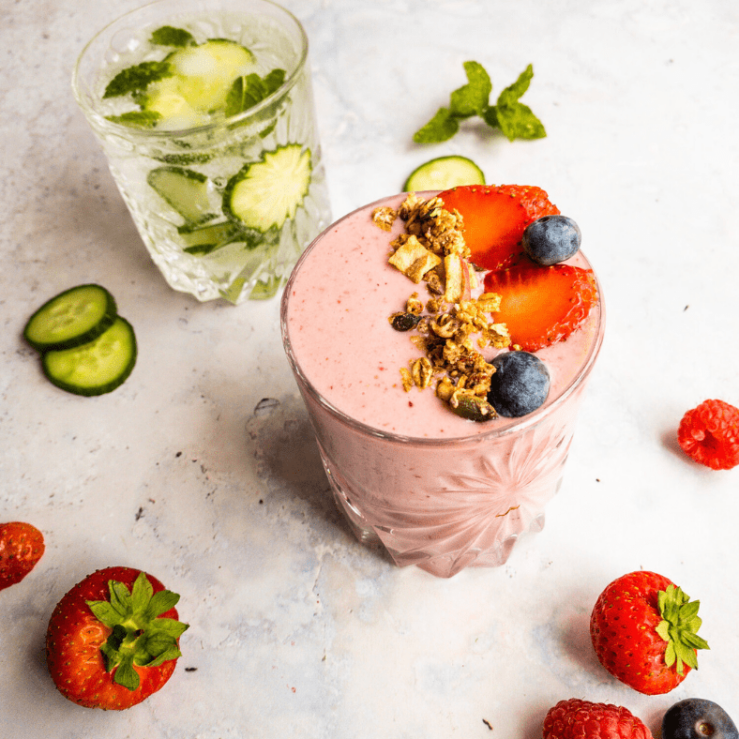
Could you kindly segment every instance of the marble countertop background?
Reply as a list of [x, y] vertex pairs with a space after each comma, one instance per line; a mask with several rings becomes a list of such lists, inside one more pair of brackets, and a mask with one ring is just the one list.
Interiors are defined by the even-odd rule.
[[[505, 567], [465, 571], [448, 581], [414, 569], [396, 569], [382, 554], [357, 544], [333, 506], [310, 429], [279, 340], [278, 301], [243, 305], [203, 304], [167, 288], [143, 247], [94, 139], [72, 97], [69, 81], [75, 57], [93, 32], [138, 0], [9, 0], [0, 7], [0, 323], [0, 520], [29, 520], [46, 534], [47, 554], [24, 582], [0, 593], [0, 736], [24, 738], [309, 739], [475, 739], [539, 739], [545, 711], [560, 699], [577, 697], [626, 705], [659, 736], [660, 717], [673, 702], [691, 695], [713, 699], [739, 719], [737, 612], [739, 605], [739, 471], [713, 472], [689, 462], [675, 444], [681, 414], [711, 396], [739, 405], [737, 283], [739, 272], [737, 102], [739, 87], [739, 11], [734, 0], [519, 0], [284, 0], [308, 31], [319, 122], [335, 217], [399, 189], [413, 167], [435, 156], [459, 152], [479, 162], [490, 184], [538, 184], [582, 227], [585, 251], [601, 276], [608, 309], [606, 340], [586, 395], [562, 490], [548, 507], [545, 531], [520, 542]], [[83, 709], [60, 697], [47, 674], [43, 646], [48, 617], [62, 594], [91, 571], [110, 564], [145, 568], [181, 595], [180, 614], [192, 626], [182, 639], [183, 656], [170, 683], [149, 701], [122, 714]], [[588, 616], [598, 594], [613, 578], [643, 567], [671, 578], [701, 602], [702, 633], [713, 649], [701, 655], [701, 668], [668, 696], [645, 697], [618, 683], [600, 668], [589, 643]], [[37, 306], [61, 290], [86, 281], [106, 284], [137, 331], [140, 360], [120, 390], [94, 400], [67, 395], [44, 381], [35, 353], [20, 338], [25, 321]], [[450, 142], [421, 148], [411, 137], [465, 80], [462, 63], [480, 61], [492, 76], [495, 96], [531, 62], [536, 74], [525, 99], [549, 131], [544, 140], [514, 142], [469, 124]]]

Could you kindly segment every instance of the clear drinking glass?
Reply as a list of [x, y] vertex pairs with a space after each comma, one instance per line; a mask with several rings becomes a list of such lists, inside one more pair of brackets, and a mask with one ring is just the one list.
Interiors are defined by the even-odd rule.
[[[77, 100], [107, 157], [111, 172], [151, 256], [171, 287], [204, 301], [221, 297], [233, 303], [272, 296], [285, 282], [302, 250], [330, 221], [330, 208], [316, 122], [309, 67], [307, 37], [298, 20], [285, 9], [267, 0], [159, 0], [120, 17], [97, 34], [82, 51], [73, 73], [73, 90]], [[144, 61], [160, 62], [179, 48], [151, 44], [151, 32], [164, 26], [186, 29], [198, 45], [209, 39], [228, 39], [244, 46], [255, 56], [257, 76], [264, 77], [273, 69], [284, 69], [284, 81], [269, 95], [243, 112], [179, 128], [142, 127], [109, 120], [130, 111], [136, 103], [130, 96], [102, 98], [108, 82], [120, 71]], [[265, 203], [291, 197], [297, 201], [284, 221], [255, 226], [236, 217], [227, 203], [230, 182], [257, 171], [248, 166], [260, 162], [282, 166], [286, 152], [293, 152], [310, 175], [308, 187], [295, 194], [295, 178], [269, 172], [271, 189], [264, 189]]]
[[299, 261], [282, 297], [281, 320], [283, 343], [317, 438], [322, 461], [338, 506], [361, 542], [382, 544], [398, 566], [415, 565], [439, 577], [450, 577], [469, 566], [496, 566], [504, 564], [520, 534], [540, 531], [544, 524], [544, 507], [559, 489], [585, 385], [600, 350], [605, 329], [602, 291], [589, 319], [590, 342], [576, 358], [571, 381], [536, 412], [502, 425], [468, 423], [478, 427], [470, 435], [450, 438], [413, 438], [388, 432], [359, 421], [331, 405], [306, 375], [290, 334], [290, 305], [295, 281], [320, 242], [344, 220], [375, 207], [380, 201], [343, 218], [312, 242]]

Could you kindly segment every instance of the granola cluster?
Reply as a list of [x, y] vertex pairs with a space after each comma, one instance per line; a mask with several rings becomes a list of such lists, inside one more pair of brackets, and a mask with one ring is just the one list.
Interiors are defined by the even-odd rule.
[[426, 200], [410, 193], [397, 211], [387, 207], [376, 208], [372, 215], [374, 223], [388, 232], [398, 216], [405, 222], [405, 232], [392, 241], [389, 262], [417, 285], [424, 281], [428, 297], [424, 302], [416, 291], [409, 296], [404, 309], [388, 317], [395, 330], [414, 332], [410, 339], [423, 355], [400, 370], [404, 389], [435, 387], [436, 395], [460, 416], [477, 421], [494, 419], [496, 412], [486, 399], [495, 368], [480, 354], [485, 347], [506, 348], [511, 340], [505, 325], [492, 323], [488, 317], [500, 309], [500, 295], [486, 292], [473, 299], [472, 292], [477, 286], [475, 271], [469, 262], [470, 254], [462, 233], [463, 219], [457, 211], [447, 211], [438, 197]]

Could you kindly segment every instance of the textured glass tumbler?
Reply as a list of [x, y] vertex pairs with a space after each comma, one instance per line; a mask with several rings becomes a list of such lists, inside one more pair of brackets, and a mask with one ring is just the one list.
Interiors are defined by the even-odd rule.
[[[151, 257], [171, 287], [189, 293], [201, 301], [223, 298], [235, 304], [247, 299], [271, 298], [286, 281], [303, 248], [330, 222], [330, 209], [316, 122], [309, 67], [307, 37], [297, 18], [269, 0], [160, 0], [128, 13], [106, 27], [89, 42], [78, 59], [72, 81], [75, 97], [105, 152], [111, 172]], [[285, 70], [284, 82], [271, 94], [243, 112], [202, 125], [176, 130], [139, 127], [110, 121], [133, 102], [102, 97], [107, 83], [116, 73], [143, 60], [159, 61], [173, 50], [150, 45], [151, 31], [166, 25], [187, 29], [202, 43], [206, 39], [228, 39], [246, 47], [256, 57], [261, 77], [273, 69]], [[286, 151], [301, 157], [301, 167], [311, 170], [308, 190], [283, 223], [259, 229], [241, 224], [226, 203], [229, 182], [252, 163], [284, 161]], [[263, 197], [276, 200], [295, 188], [293, 180], [278, 182]], [[186, 202], [176, 202], [156, 184], [162, 181], [176, 192]], [[187, 217], [197, 206], [206, 216], [195, 223]]]
[[386, 432], [348, 416], [325, 399], [304, 372], [290, 336], [290, 302], [294, 295], [293, 286], [303, 264], [324, 235], [310, 245], [297, 265], [283, 295], [281, 318], [283, 344], [316, 436], [322, 461], [338, 506], [360, 542], [382, 544], [398, 566], [415, 565], [439, 577], [450, 577], [470, 566], [498, 566], [505, 563], [520, 535], [541, 530], [544, 524], [544, 507], [559, 489], [586, 383], [600, 350], [604, 332], [604, 311], [602, 293], [598, 285], [599, 300], [588, 319], [592, 338], [571, 379], [558, 395], [537, 411], [498, 428], [490, 421], [490, 430], [476, 430], [473, 436], [438, 438], [414, 438]]

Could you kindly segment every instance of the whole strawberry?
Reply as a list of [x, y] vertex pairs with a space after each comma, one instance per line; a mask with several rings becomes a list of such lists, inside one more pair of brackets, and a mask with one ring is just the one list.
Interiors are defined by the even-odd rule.
[[543, 727], [543, 739], [653, 739], [651, 732], [644, 724], [627, 709], [610, 704], [594, 703], [578, 699], [562, 700], [547, 712]]
[[60, 692], [68, 699], [84, 707], [123, 710], [139, 703], [163, 687], [174, 671], [179, 653], [179, 637], [189, 626], [180, 622], [175, 608], [180, 596], [167, 590], [157, 579], [138, 570], [125, 567], [110, 567], [95, 572], [76, 585], [59, 602], [51, 616], [46, 639], [47, 662], [51, 676]]
[[41, 558], [45, 550], [44, 538], [42, 533], [32, 525], [24, 522], [11, 522], [0, 524], [0, 591], [23, 580], [26, 576], [35, 566]]
[[699, 601], [690, 601], [689, 596], [667, 578], [653, 572], [639, 571], [622, 576], [608, 585], [598, 598], [591, 615], [590, 626], [591, 639], [599, 661], [613, 676], [641, 693], [650, 695], [663, 694], [672, 690], [685, 679], [692, 668], [697, 668], [696, 649], [709, 649], [705, 640], [696, 634], [702, 623], [698, 615]]

